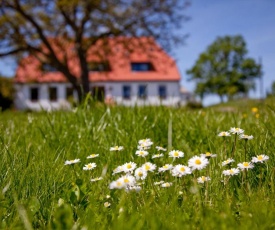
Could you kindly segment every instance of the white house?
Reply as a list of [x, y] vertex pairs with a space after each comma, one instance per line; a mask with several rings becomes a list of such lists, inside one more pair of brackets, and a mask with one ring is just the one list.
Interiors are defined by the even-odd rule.
[[[158, 105], [175, 106], [186, 103], [182, 99], [180, 93], [180, 75], [175, 62], [170, 56], [153, 41], [144, 46], [134, 46], [135, 48], [130, 51], [120, 44], [112, 45], [113, 52], [102, 61], [92, 55], [88, 57], [90, 65], [89, 81], [92, 94], [99, 100], [107, 102], [112, 101], [119, 105], [131, 106], [138, 105]], [[15, 88], [16, 90], [15, 103], [16, 108], [22, 110], [38, 110], [43, 109], [48, 110], [66, 108], [70, 108], [69, 98], [76, 98], [76, 94], [71, 85], [62, 74], [50, 66], [42, 66], [40, 62], [33, 57], [29, 56], [22, 61], [17, 70], [15, 80]], [[80, 71], [76, 63], [71, 63], [72, 69], [71, 71], [76, 73]]]

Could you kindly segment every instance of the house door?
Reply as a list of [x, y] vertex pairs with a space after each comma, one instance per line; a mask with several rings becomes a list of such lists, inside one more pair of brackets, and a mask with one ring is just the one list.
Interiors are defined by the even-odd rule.
[[92, 95], [94, 99], [94, 100], [101, 101], [103, 102], [105, 98], [105, 88], [102, 86], [94, 86], [96, 87], [92, 87]]

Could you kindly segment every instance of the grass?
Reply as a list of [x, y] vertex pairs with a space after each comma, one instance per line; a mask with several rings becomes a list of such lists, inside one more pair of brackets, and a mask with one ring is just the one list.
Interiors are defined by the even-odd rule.
[[[275, 195], [274, 191], [275, 163], [274, 150], [275, 110], [272, 99], [264, 103], [250, 103], [230, 104], [231, 110], [225, 112], [218, 107], [192, 111], [180, 108], [151, 107], [135, 108], [95, 106], [77, 109], [73, 111], [32, 113], [4, 112], [0, 114], [0, 153], [1, 157], [0, 172], [0, 229], [181, 229], [275, 229]], [[217, 158], [211, 158], [208, 166], [200, 171], [196, 170], [192, 174], [179, 178], [174, 177], [168, 172], [160, 174], [149, 172], [140, 192], [127, 192], [123, 189], [109, 189], [109, 184], [123, 174], [111, 174], [116, 167], [130, 161], [140, 166], [147, 160], [160, 167], [167, 163], [187, 165], [188, 159], [206, 152], [217, 153]], [[234, 167], [244, 161], [245, 150], [248, 159], [260, 154], [269, 155], [269, 160], [264, 164], [256, 164], [253, 169], [230, 178], [222, 176], [222, 171], [227, 168], [221, 166], [221, 162], [230, 157], [234, 143], [234, 136], [226, 138], [218, 137], [218, 133], [228, 130], [232, 127], [239, 127], [245, 130], [246, 134], [253, 135], [254, 139], [248, 141], [245, 149], [245, 141], [237, 139]], [[150, 138], [154, 143], [146, 160], [135, 155], [139, 139]], [[182, 150], [185, 154], [183, 158], [174, 160], [168, 157], [169, 150]], [[162, 146], [167, 148], [163, 158], [150, 159], [152, 155], [157, 153], [156, 146]], [[162, 180], [173, 183], [171, 187], [163, 188], [153, 183]], [[84, 165], [94, 161], [98, 166], [90, 171], [83, 170]], [[204, 184], [197, 184], [198, 176], [208, 176], [212, 179]], [[110, 152], [110, 146], [124, 146], [124, 150], [117, 152]], [[80, 159], [80, 163], [64, 166], [65, 160]], [[100, 154], [98, 158], [86, 159], [92, 153]], [[101, 176], [102, 180], [91, 183], [90, 179]], [[250, 111], [256, 105], [259, 111]]]

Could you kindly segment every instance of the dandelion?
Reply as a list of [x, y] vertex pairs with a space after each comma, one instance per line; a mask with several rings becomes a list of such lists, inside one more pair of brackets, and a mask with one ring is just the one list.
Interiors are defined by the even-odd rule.
[[168, 150], [160, 146], [156, 146], [156, 149], [159, 151], [165, 151]]
[[137, 150], [135, 154], [138, 156], [142, 157], [146, 157], [149, 153], [146, 151], [142, 150], [138, 150], [138, 152]]
[[137, 180], [144, 180], [147, 176], [147, 172], [148, 171], [144, 170], [144, 168], [140, 167], [139, 169], [138, 167], [135, 171], [135, 174], [134, 174]]
[[255, 163], [264, 163], [265, 160], [266, 162], [269, 158], [269, 156], [265, 155], [257, 155], [256, 157], [252, 157], [252, 162]]
[[232, 168], [228, 170], [225, 170], [221, 173], [226, 176], [231, 176], [239, 174], [240, 170], [237, 168]]
[[171, 157], [175, 159], [176, 158], [180, 158], [184, 156], [184, 153], [182, 151], [176, 150], [171, 151], [169, 153], [169, 157]]
[[122, 170], [126, 173], [132, 173], [133, 171], [136, 167], [136, 163], [132, 162], [128, 162], [130, 163], [124, 163], [126, 164], [122, 165]]
[[232, 127], [234, 128], [230, 128], [229, 132], [233, 134], [235, 134], [239, 135], [245, 132], [244, 131], [243, 129]]
[[105, 206], [106, 208], [111, 206], [111, 203], [107, 202], [105, 202], [104, 204], [104, 208]]
[[146, 163], [142, 165], [142, 167], [145, 171], [149, 171], [152, 172], [156, 169], [156, 165], [149, 162], [146, 162]]
[[97, 166], [96, 163], [90, 163], [88, 164], [83, 167], [83, 170], [91, 170], [95, 168]]
[[156, 154], [152, 156], [152, 159], [156, 158], [160, 158], [164, 156], [163, 154]]
[[211, 180], [210, 177], [204, 176], [200, 176], [202, 177], [197, 178], [197, 182], [202, 184], [206, 182]]
[[189, 174], [193, 173], [192, 172], [191, 168], [188, 167], [180, 164], [178, 165], [177, 165], [173, 168], [172, 172], [172, 176], [182, 177], [183, 176]]
[[244, 162], [242, 163], [237, 164], [238, 168], [239, 168], [242, 170], [248, 169], [246, 170], [251, 169], [255, 166], [250, 162]]
[[94, 182], [104, 179], [101, 177], [95, 177], [97, 178], [93, 178], [89, 181]]
[[256, 116], [254, 117], [259, 118], [260, 116], [260, 114], [258, 113], [254, 115]]
[[232, 163], [233, 162], [235, 161], [231, 158], [228, 159], [222, 162], [222, 166], [228, 165]]
[[250, 110], [254, 113], [258, 113], [258, 108], [256, 107], [254, 107]]
[[201, 154], [201, 156], [208, 158], [212, 158], [217, 156], [217, 154], [213, 154], [209, 152], [204, 153], [206, 154]]
[[166, 187], [171, 187], [172, 185], [172, 183], [170, 182], [164, 182], [166, 183], [162, 183], [161, 186], [161, 187], [168, 188]]
[[240, 139], [249, 140], [253, 139], [253, 137], [254, 136], [250, 135], [241, 134], [240, 137]]
[[209, 162], [208, 159], [203, 156], [199, 157], [200, 156], [196, 156], [192, 157], [192, 158], [188, 160], [188, 166], [192, 168], [192, 170], [198, 169], [199, 170], [203, 169], [204, 168], [208, 165]]
[[124, 149], [124, 147], [122, 146], [113, 146], [115, 147], [111, 147], [110, 150], [111, 151], [120, 151]]
[[99, 156], [99, 154], [92, 154], [88, 156], [87, 159], [95, 158]]
[[219, 133], [218, 136], [221, 137], [226, 137], [231, 135], [229, 132], [223, 131]]
[[64, 165], [68, 165], [75, 164], [80, 162], [80, 159], [75, 159], [73, 160], [66, 160]]
[[172, 169], [173, 167], [173, 165], [171, 164], [165, 164], [164, 166], [160, 167], [158, 171], [160, 172], [164, 172]]

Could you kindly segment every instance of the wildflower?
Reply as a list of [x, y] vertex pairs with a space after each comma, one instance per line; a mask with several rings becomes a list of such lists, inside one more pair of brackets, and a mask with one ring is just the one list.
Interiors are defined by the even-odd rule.
[[171, 151], [169, 153], [169, 157], [173, 157], [175, 160], [175, 158], [179, 158], [184, 156], [184, 153], [182, 151], [176, 150]]
[[141, 168], [137, 168], [135, 171], [135, 176], [137, 180], [141, 180], [139, 179], [144, 180], [147, 176], [147, 171], [140, 167]]
[[210, 177], [204, 176], [202, 176], [198, 178], [197, 181], [197, 182], [202, 184], [206, 182], [211, 180]]
[[104, 207], [107, 207], [105, 208], [110, 207], [111, 203], [107, 202], [104, 203]]
[[258, 113], [254, 115], [256, 116], [254, 117], [259, 118], [260, 116], [260, 114]]
[[108, 199], [112, 197], [110, 195], [106, 195], [106, 199]]
[[256, 157], [252, 157], [252, 162], [257, 163], [259, 162], [262, 163], [265, 161], [266, 161], [270, 158], [266, 155], [257, 155]]
[[120, 151], [124, 149], [124, 147], [122, 146], [113, 146], [115, 147], [111, 147], [110, 150], [111, 151]]
[[170, 182], [164, 182], [166, 183], [162, 183], [161, 186], [162, 187], [166, 187], [164, 188], [168, 187], [171, 187], [172, 185], [172, 183]]
[[164, 183], [164, 181], [160, 181], [158, 182], [154, 182], [154, 185], [159, 185]]
[[119, 166], [113, 170], [113, 174], [119, 173], [123, 171], [124, 171], [123, 166]]
[[156, 168], [156, 165], [149, 162], [146, 162], [146, 163], [142, 165], [142, 167], [145, 171], [149, 171], [153, 172]]
[[90, 163], [88, 164], [83, 167], [83, 170], [91, 170], [95, 168], [97, 166], [96, 163]]
[[239, 135], [245, 132], [244, 131], [243, 129], [232, 127], [234, 128], [230, 128], [229, 132], [233, 134], [238, 134]]
[[179, 191], [179, 195], [183, 195], [183, 192], [181, 191]]
[[248, 169], [252, 169], [254, 166], [252, 163], [248, 162], [245, 162], [237, 164], [238, 168], [240, 168], [242, 170]]
[[258, 108], [256, 107], [254, 107], [250, 110], [254, 113], [258, 113]]
[[124, 163], [126, 164], [122, 165], [122, 169], [125, 173], [129, 173], [130, 172], [131, 174], [136, 167], [136, 163], [132, 162], [128, 162], [130, 163]]
[[252, 135], [248, 135], [242, 134], [241, 136], [240, 134], [240, 139], [250, 140], [254, 138], [253, 137]]
[[239, 174], [240, 170], [237, 168], [232, 168], [228, 170], [224, 170], [222, 173], [227, 176], [231, 176]]
[[134, 191], [139, 192], [141, 189], [141, 187], [136, 185], [132, 186], [128, 186], [124, 189], [128, 192], [131, 191]]
[[193, 173], [192, 172], [191, 168], [188, 167], [180, 164], [178, 165], [177, 165], [173, 168], [172, 172], [172, 176], [182, 177], [183, 176], [189, 174]]
[[72, 160], [66, 160], [64, 165], [69, 165], [77, 163], [81, 162], [80, 161], [80, 159], [76, 159]]
[[124, 184], [125, 187], [130, 186], [134, 186], [135, 184], [135, 177], [131, 175], [125, 175], [121, 177], [117, 180], [120, 181]]
[[87, 159], [95, 158], [99, 156], [99, 154], [92, 154], [88, 156]]
[[232, 163], [233, 162], [235, 161], [231, 158], [228, 159], [222, 162], [222, 166], [224, 166]]
[[156, 146], [156, 149], [159, 151], [165, 151], [168, 150], [160, 146]]
[[139, 149], [141, 150], [142, 148], [143, 150], [148, 149], [152, 146], [150, 145], [153, 145], [153, 141], [152, 143], [151, 139], [147, 139], [149, 138], [145, 139], [139, 140], [138, 145], [139, 143], [138, 148]]
[[163, 157], [165, 155], [161, 154], [156, 154], [152, 156], [152, 159], [157, 158]]
[[138, 152], [137, 150], [135, 154], [141, 157], [144, 157], [148, 155], [149, 153], [146, 151], [142, 150], [138, 150]]
[[124, 188], [125, 184], [122, 182], [124, 181], [118, 180], [114, 181], [112, 181], [109, 186], [110, 189], [120, 189]]
[[91, 182], [95, 182], [103, 179], [102, 177], [95, 177], [97, 178], [93, 178], [92, 177]]
[[199, 157], [200, 156], [196, 156], [192, 157], [192, 158], [188, 160], [188, 166], [192, 168], [192, 170], [198, 169], [199, 170], [203, 169], [204, 168], [208, 165], [209, 162], [208, 159], [203, 156]]
[[212, 158], [217, 156], [217, 154], [213, 154], [209, 152], [204, 153], [206, 154], [201, 154], [201, 156], [203, 156], [207, 158]]
[[158, 171], [161, 172], [167, 171], [172, 169], [173, 167], [174, 166], [170, 164], [166, 164], [162, 167], [160, 167]]
[[231, 136], [230, 135], [230, 133], [225, 131], [223, 131], [219, 133], [218, 136], [223, 137]]

